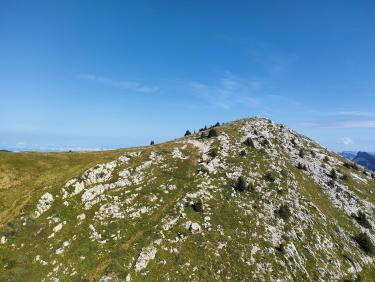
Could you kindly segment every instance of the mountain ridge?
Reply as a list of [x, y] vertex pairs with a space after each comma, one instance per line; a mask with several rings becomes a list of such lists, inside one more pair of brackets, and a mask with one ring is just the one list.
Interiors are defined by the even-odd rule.
[[375, 169], [375, 156], [369, 153], [365, 152], [358, 152], [356, 156], [353, 160], [355, 162], [365, 167], [374, 171]]
[[342, 156], [358, 164], [371, 170], [375, 171], [375, 154], [373, 153], [358, 151], [359, 152], [351, 151], [345, 151], [338, 153]]
[[375, 273], [373, 262], [375, 191], [374, 175], [324, 148], [314, 141], [269, 120], [257, 117], [238, 120], [161, 144], [112, 152], [113, 156], [106, 162], [101, 162], [65, 179], [62, 185], [52, 185], [33, 194], [30, 201], [15, 218], [10, 218], [5, 229], [1, 229], [0, 260], [2, 267], [1, 280], [15, 280], [26, 274], [32, 280], [48, 279], [104, 281], [187, 280], [235, 280], [244, 281], [248, 279], [272, 281], [361, 279], [370, 282]]

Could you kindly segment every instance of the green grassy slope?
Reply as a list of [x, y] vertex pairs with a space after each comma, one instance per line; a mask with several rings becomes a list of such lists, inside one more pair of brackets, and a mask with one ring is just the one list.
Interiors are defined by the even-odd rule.
[[[315, 281], [320, 280], [335, 281], [352, 280], [373, 281], [375, 276], [374, 257], [370, 245], [374, 243], [375, 213], [375, 181], [369, 172], [346, 164], [344, 160], [310, 140], [266, 119], [252, 118], [229, 123], [215, 128], [217, 136], [207, 137], [208, 131], [170, 142], [148, 147], [94, 153], [38, 154], [0, 154], [1, 211], [0, 246], [0, 281], [55, 281], [163, 281], [167, 280], [200, 281], [228, 280], [237, 281]], [[360, 233], [367, 234], [369, 249], [354, 239]], [[246, 185], [244, 192], [235, 187], [241, 175]], [[253, 141], [250, 146], [243, 143], [248, 137]], [[355, 217], [360, 212], [364, 214], [361, 220]], [[331, 176], [332, 168], [336, 174]]]
[[63, 185], [67, 179], [80, 175], [87, 169], [99, 163], [111, 160], [121, 155], [124, 150], [114, 150], [112, 151], [97, 152], [49, 153], [35, 153], [31, 152], [23, 153], [8, 153], [0, 152], [0, 226], [4, 225], [11, 219], [18, 215], [27, 203], [35, 202], [35, 199], [39, 199], [44, 190]]

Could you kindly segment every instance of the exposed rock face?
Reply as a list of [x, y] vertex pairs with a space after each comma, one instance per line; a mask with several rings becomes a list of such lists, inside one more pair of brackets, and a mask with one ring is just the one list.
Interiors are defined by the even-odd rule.
[[[253, 118], [233, 122], [216, 127], [217, 136], [202, 138], [200, 134], [193, 134], [178, 140], [150, 147], [128, 149], [122, 156], [84, 171], [80, 176], [68, 179], [63, 187], [51, 188], [10, 224], [15, 230], [0, 229], [0, 281], [12, 280], [21, 266], [25, 277], [30, 274], [34, 280], [57, 281], [85, 280], [104, 281], [148, 281], [153, 279], [195, 281], [229, 280], [238, 281], [341, 281], [345, 279], [374, 278], [374, 258], [369, 249], [375, 242], [375, 182], [370, 172], [347, 167], [343, 159], [311, 140], [283, 126], [262, 118]], [[240, 190], [235, 184], [241, 180]], [[357, 239], [360, 233], [362, 241]]]
[[143, 248], [142, 251], [139, 256], [135, 265], [134, 269], [138, 272], [142, 270], [148, 266], [146, 265], [150, 262], [149, 261], [154, 259], [156, 254], [157, 250], [155, 247], [151, 246], [149, 247]]
[[47, 192], [41, 197], [36, 207], [35, 216], [38, 217], [48, 210], [52, 205], [53, 201], [54, 203], [54, 198], [51, 194]]
[[187, 230], [191, 231], [192, 234], [196, 234], [201, 232], [201, 227], [198, 223], [189, 221], [185, 224]]

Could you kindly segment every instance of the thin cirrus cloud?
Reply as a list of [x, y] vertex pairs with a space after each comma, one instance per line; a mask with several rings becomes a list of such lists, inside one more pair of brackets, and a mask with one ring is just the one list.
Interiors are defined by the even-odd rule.
[[231, 74], [227, 74], [227, 75], [218, 80], [216, 83], [211, 84], [207, 84], [197, 81], [183, 81], [183, 85], [189, 89], [194, 93], [197, 94], [206, 100], [212, 105], [224, 109], [228, 109], [237, 104], [244, 104], [250, 106], [255, 106], [260, 103], [259, 99], [255, 98], [255, 94], [258, 92], [261, 87], [260, 81], [254, 80], [247, 80], [241, 79]]
[[309, 122], [305, 122], [304, 125], [316, 127], [327, 128], [375, 128], [375, 120], [345, 120], [343, 121], [322, 122], [313, 122], [315, 121]]
[[345, 145], [352, 145], [354, 142], [351, 138], [347, 137], [345, 137], [341, 139], [342, 143]]
[[333, 124], [335, 127], [346, 128], [375, 128], [375, 120], [348, 120], [346, 121], [340, 121]]
[[150, 93], [155, 92], [159, 90], [159, 88], [155, 86], [146, 85], [135, 81], [123, 80], [116, 80], [105, 77], [95, 75], [91, 74], [81, 74], [77, 76], [80, 79], [94, 82], [106, 85], [113, 87], [124, 89], [140, 93]]
[[375, 116], [375, 113], [368, 112], [364, 111], [339, 111], [335, 112], [332, 112], [327, 115], [334, 116], [361, 116], [366, 117]]

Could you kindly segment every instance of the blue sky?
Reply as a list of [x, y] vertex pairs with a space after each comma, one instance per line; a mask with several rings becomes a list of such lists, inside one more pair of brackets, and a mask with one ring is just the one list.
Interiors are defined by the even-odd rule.
[[44, 150], [114, 148], [148, 144], [151, 138], [158, 142], [181, 136], [188, 128], [192, 130], [220, 121], [228, 121], [248, 116], [261, 115], [282, 123], [316, 140], [333, 150], [360, 150], [375, 151], [375, 3], [371, 1], [0, 1], [0, 148]]

